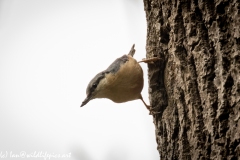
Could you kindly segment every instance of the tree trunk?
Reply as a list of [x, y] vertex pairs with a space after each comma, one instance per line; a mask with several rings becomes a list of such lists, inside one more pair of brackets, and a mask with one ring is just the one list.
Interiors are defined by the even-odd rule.
[[161, 160], [167, 159], [240, 159], [240, 28], [240, 4], [239, 0], [204, 0], [144, 0], [144, 6], [146, 14], [147, 26], [147, 42], [146, 49], [148, 58], [156, 56], [162, 58], [159, 62], [148, 65], [149, 71], [149, 91], [151, 107], [156, 112], [153, 116], [156, 129], [156, 139]]

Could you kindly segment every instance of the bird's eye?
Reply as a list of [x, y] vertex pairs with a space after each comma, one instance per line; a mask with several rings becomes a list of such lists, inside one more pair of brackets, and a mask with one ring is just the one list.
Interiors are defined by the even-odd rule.
[[97, 86], [97, 84], [95, 83], [91, 86], [94, 88], [98, 87]]

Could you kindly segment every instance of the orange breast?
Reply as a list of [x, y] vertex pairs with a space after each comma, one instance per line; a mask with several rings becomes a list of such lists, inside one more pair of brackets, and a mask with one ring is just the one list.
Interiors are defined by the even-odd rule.
[[129, 56], [128, 55], [129, 60], [126, 63], [122, 64], [119, 70], [116, 74], [112, 74], [106, 75], [109, 77], [106, 77], [108, 85], [108, 90], [110, 90], [109, 94], [106, 97], [117, 103], [119, 103], [137, 99], [139, 99], [143, 86], [143, 81], [144, 83], [143, 76], [143, 72], [141, 67], [133, 57]]

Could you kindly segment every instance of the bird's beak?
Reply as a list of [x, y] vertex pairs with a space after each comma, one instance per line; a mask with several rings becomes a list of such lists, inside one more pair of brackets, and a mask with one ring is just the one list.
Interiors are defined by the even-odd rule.
[[80, 107], [82, 107], [88, 103], [91, 99], [92, 97], [91, 96], [87, 96], [83, 102], [82, 103]]

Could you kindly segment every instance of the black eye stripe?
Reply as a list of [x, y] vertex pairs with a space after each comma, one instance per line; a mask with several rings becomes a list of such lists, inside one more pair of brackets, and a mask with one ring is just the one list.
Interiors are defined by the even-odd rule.
[[98, 85], [101, 80], [105, 77], [105, 73], [107, 72], [103, 71], [99, 73], [89, 82], [91, 83], [89, 83], [86, 91], [87, 95], [90, 94], [92, 94], [92, 92], [94, 92]]
[[99, 74], [102, 76], [98, 78], [97, 81], [96, 81], [91, 85], [90, 90], [92, 92], [96, 89], [100, 81], [103, 77], [104, 74], [103, 73]]
[[97, 85], [95, 82], [91, 87], [90, 90], [93, 91], [96, 89]]

